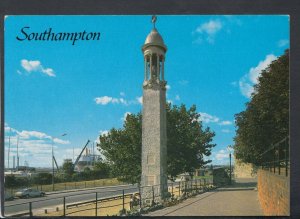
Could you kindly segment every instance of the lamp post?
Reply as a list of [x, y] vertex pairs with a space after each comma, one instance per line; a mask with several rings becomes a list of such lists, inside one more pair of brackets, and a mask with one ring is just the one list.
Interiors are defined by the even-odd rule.
[[231, 156], [232, 146], [229, 145], [227, 148], [228, 152], [229, 152], [230, 166], [230, 172], [229, 170], [230, 174], [230, 179], [229, 183], [231, 186], [232, 180], [232, 175], [231, 160]]
[[[53, 151], [54, 143], [54, 138], [56, 137], [51, 137], [52, 139], [52, 191], [54, 191], [54, 149]], [[61, 136], [62, 137], [68, 135], [65, 133], [59, 136]]]

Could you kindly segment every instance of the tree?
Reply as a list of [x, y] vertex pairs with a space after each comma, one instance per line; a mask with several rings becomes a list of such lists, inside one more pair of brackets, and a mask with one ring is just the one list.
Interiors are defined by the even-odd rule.
[[91, 180], [93, 177], [93, 172], [89, 167], [85, 167], [83, 171], [82, 173], [81, 171], [81, 178], [85, 179], [86, 180]]
[[[200, 116], [196, 111], [196, 106], [192, 106], [188, 111], [183, 104], [179, 107], [168, 104], [166, 108], [167, 114], [167, 164], [168, 166], [167, 171], [170, 178], [173, 179], [177, 175], [184, 172], [188, 172], [192, 175], [194, 170], [210, 162], [211, 161], [204, 161], [204, 155], [208, 157], [211, 153], [211, 149], [216, 145], [211, 143], [212, 139], [215, 135], [209, 128], [202, 130], [202, 122], [199, 120]], [[97, 147], [105, 157], [111, 166], [113, 174], [117, 176], [119, 180], [131, 183], [139, 183], [141, 175], [141, 157], [142, 135], [142, 116], [140, 112], [137, 115], [131, 114], [127, 116], [122, 129], [111, 129], [107, 135], [100, 136], [100, 143]]]
[[13, 175], [8, 175], [6, 176], [5, 177], [5, 187], [8, 188], [14, 188], [18, 186], [18, 183], [16, 177]]
[[273, 144], [281, 140], [285, 137], [289, 135], [289, 52], [287, 49], [283, 55], [271, 63], [267, 68], [263, 70], [258, 80], [258, 84], [254, 85], [254, 92], [249, 103], [246, 104], [246, 110], [235, 115], [237, 129], [234, 148], [235, 148], [235, 157], [245, 162], [247, 162], [259, 165], [263, 162], [261, 154]]
[[188, 111], [184, 105], [182, 105], [179, 107], [175, 106], [171, 107], [171, 104], [167, 104], [167, 138], [168, 174], [172, 180], [179, 174], [184, 172], [188, 172], [192, 176], [195, 170], [212, 161], [204, 161], [204, 156], [202, 155], [209, 156], [211, 153], [211, 149], [216, 145], [211, 143], [212, 139], [215, 135], [215, 133], [210, 131], [208, 127], [204, 130], [202, 130], [202, 123], [200, 120], [200, 115], [196, 111], [196, 107], [194, 104]]
[[28, 186], [30, 185], [30, 182], [28, 178], [26, 177], [17, 177], [14, 175], [9, 175], [5, 176], [5, 187], [8, 188], [14, 188]]
[[65, 178], [71, 178], [74, 173], [74, 167], [72, 163], [73, 162], [71, 162], [67, 160], [65, 161], [64, 162], [62, 168]]
[[33, 177], [33, 183], [41, 185], [51, 184], [52, 180], [52, 174], [50, 173], [38, 173], [37, 175]]
[[124, 129], [111, 129], [107, 135], [100, 136], [100, 143], [98, 146], [98, 148], [106, 158], [112, 169], [112, 174], [116, 176], [119, 180], [130, 183], [136, 183], [140, 181], [141, 171], [141, 144], [142, 146], [141, 136], [142, 132], [141, 121], [142, 118], [140, 113], [136, 115], [133, 114], [127, 115], [123, 128]]
[[99, 161], [95, 163], [93, 172], [94, 172], [95, 179], [107, 178], [111, 176], [111, 169], [109, 164], [105, 162]]

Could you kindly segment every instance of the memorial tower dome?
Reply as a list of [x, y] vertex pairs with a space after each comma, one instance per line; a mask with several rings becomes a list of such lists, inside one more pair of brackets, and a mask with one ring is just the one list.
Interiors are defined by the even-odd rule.
[[147, 86], [149, 84], [160, 84], [163, 86], [165, 85], [164, 74], [164, 70], [165, 54], [167, 50], [167, 48], [162, 37], [158, 31], [155, 26], [156, 18], [157, 17], [153, 16], [152, 21], [153, 25], [153, 29], [151, 31], [147, 36], [144, 45], [142, 46], [142, 50], [144, 57], [144, 65], [145, 69], [144, 70], [144, 86]]

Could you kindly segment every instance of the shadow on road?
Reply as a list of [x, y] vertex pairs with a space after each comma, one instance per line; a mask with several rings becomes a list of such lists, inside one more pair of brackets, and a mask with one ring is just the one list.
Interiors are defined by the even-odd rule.
[[257, 186], [257, 179], [255, 178], [246, 179], [242, 178], [244, 179], [238, 179], [232, 180], [232, 184], [231, 185], [227, 185], [217, 189], [216, 192], [221, 191], [231, 191], [248, 190], [255, 190]]

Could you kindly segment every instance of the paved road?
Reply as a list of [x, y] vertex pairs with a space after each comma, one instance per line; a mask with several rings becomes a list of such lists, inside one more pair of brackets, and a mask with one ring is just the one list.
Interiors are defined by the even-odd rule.
[[259, 204], [257, 192], [255, 188], [256, 184], [255, 179], [244, 179], [238, 180], [235, 184], [229, 187], [221, 188], [199, 195], [193, 198], [190, 198], [179, 204], [175, 206], [170, 207], [146, 214], [145, 216], [262, 216], [263, 214], [262, 210]]
[[43, 209], [47, 208], [52, 210], [56, 208], [56, 206], [60, 206], [60, 210], [63, 203], [63, 197], [66, 196], [66, 204], [74, 203], [79, 202], [91, 200], [95, 199], [96, 195], [95, 193], [98, 192], [98, 199], [107, 197], [121, 195], [123, 192], [123, 188], [125, 193], [132, 193], [138, 191], [137, 187], [133, 185], [125, 185], [121, 186], [105, 187], [100, 187], [95, 189], [77, 190], [72, 190], [67, 192], [63, 191], [59, 192], [49, 193], [44, 197], [25, 199], [16, 199], [13, 201], [5, 201], [5, 216], [14, 215], [19, 213], [28, 212], [29, 210], [29, 203], [32, 202], [32, 208], [33, 212]]

